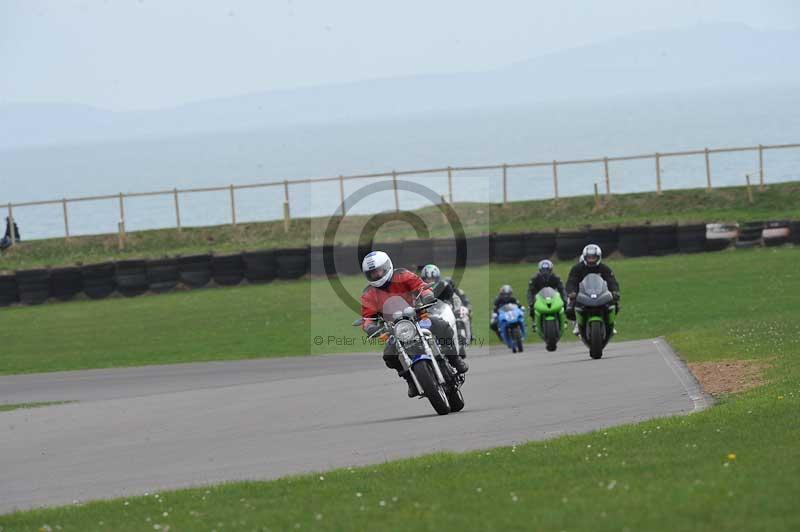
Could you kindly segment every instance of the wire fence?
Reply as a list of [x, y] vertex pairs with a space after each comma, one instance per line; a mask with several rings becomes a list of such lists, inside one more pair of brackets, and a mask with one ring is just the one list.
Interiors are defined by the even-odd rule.
[[[343, 214], [346, 197], [345, 186], [347, 182], [362, 180], [391, 179], [393, 194], [391, 206], [396, 212], [401, 210], [401, 195], [397, 185], [398, 178], [433, 176], [446, 176], [447, 193], [442, 193], [442, 200], [452, 202], [467, 198], [457, 198], [454, 192], [460, 178], [465, 178], [476, 172], [499, 172], [498, 178], [502, 204], [509, 203], [509, 174], [511, 170], [540, 168], [550, 175], [544, 181], [540, 175], [536, 186], [550, 188], [549, 196], [555, 201], [566, 195], [575, 195], [574, 191], [564, 194], [563, 187], [570, 184], [562, 175], [569, 167], [591, 165], [597, 170], [598, 180], [593, 184], [596, 199], [601, 195], [610, 198], [615, 180], [610, 163], [651, 160], [653, 165], [651, 186], [645, 186], [645, 190], [654, 191], [660, 195], [665, 187], [662, 181], [665, 159], [702, 156], [705, 172], [705, 187], [709, 192], [716, 185], [712, 155], [740, 152], [754, 152], [757, 156], [747, 176], [748, 183], [751, 176], [758, 179], [758, 185], [762, 191], [766, 184], [765, 155], [767, 151], [800, 148], [800, 143], [736, 147], [724, 147], [662, 152], [622, 156], [608, 156], [582, 159], [444, 167], [298, 179], [289, 179], [257, 183], [208, 187], [135, 192], [0, 204], [6, 206], [10, 223], [14, 222], [14, 213], [20, 209], [44, 206], [59, 206], [63, 220], [63, 237], [69, 239], [73, 234], [70, 228], [70, 206], [88, 202], [114, 202], [118, 211], [117, 230], [121, 240], [126, 236], [126, 200], [136, 198], [163, 197], [171, 200], [175, 223], [158, 227], [182, 230], [187, 213], [182, 213], [181, 199], [193, 194], [218, 193], [215, 203], [224, 202], [229, 210], [229, 223], [234, 226], [239, 222], [237, 207], [237, 191], [272, 188], [282, 193], [282, 206], [285, 231], [290, 231], [292, 216], [292, 191], [305, 187], [303, 194], [312, 186], [323, 184], [338, 185], [339, 203], [336, 211], [327, 214]], [[683, 184], [695, 188], [699, 183]], [[13, 245], [15, 236], [12, 230], [10, 236]], [[584, 195], [592, 191], [581, 189]], [[524, 199], [515, 194], [513, 199]], [[744, 175], [739, 183], [744, 185]]]

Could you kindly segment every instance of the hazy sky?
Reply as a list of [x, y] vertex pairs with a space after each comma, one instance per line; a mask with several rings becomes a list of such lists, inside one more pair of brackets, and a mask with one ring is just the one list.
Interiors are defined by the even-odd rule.
[[53, 101], [83, 103], [111, 109], [157, 108], [198, 100], [266, 90], [385, 77], [489, 69], [560, 49], [569, 48], [637, 31], [681, 27], [702, 23], [739, 22], [756, 28], [795, 29], [800, 25], [800, 3], [795, 0], [760, 1], [744, 0], [606, 0], [540, 1], [404, 0], [400, 2], [341, 0], [0, 0], [0, 103]]

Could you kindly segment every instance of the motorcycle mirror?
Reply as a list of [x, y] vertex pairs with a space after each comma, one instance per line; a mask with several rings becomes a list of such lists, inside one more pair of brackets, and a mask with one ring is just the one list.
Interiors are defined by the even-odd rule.
[[352, 326], [357, 327], [362, 325], [363, 323], [363, 318], [357, 318], [352, 324]]

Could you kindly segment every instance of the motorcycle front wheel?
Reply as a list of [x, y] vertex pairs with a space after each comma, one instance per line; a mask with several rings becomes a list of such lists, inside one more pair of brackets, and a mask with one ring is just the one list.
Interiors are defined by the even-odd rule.
[[451, 409], [447, 396], [442, 385], [438, 383], [435, 374], [428, 361], [421, 361], [413, 366], [413, 371], [420, 385], [423, 389], [424, 394], [428, 399], [435, 411], [440, 415], [445, 415], [449, 413]]
[[600, 321], [593, 321], [588, 324], [589, 329], [588, 334], [589, 338], [590, 356], [594, 359], [599, 359], [603, 356], [604, 333], [605, 325]]
[[512, 342], [514, 346], [513, 352], [523, 352], [523, 344], [521, 328], [517, 326], [512, 329]]
[[543, 332], [545, 337], [546, 347], [547, 351], [555, 351], [557, 347], [557, 343], [559, 338], [558, 327], [558, 323], [554, 320], [544, 320]]

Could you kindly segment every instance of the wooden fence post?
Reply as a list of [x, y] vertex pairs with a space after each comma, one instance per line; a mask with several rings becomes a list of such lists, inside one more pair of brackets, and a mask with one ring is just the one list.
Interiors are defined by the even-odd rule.
[[657, 195], [662, 195], [661, 180], [660, 157], [660, 153], [656, 152], [655, 155], [656, 179]]
[[177, 188], [174, 188], [173, 191], [174, 202], [176, 218], [176, 223], [177, 229], [180, 233], [182, 231], [180, 211], [178, 192]]
[[709, 149], [706, 147], [704, 150], [705, 159], [705, 163], [707, 182], [707, 191], [711, 191], [712, 189], [711, 175], [710, 160], [709, 153]]
[[283, 205], [284, 222], [284, 226], [285, 232], [289, 232], [290, 223], [291, 219], [290, 213], [289, 192], [288, 180], [284, 180], [284, 193], [285, 199]]
[[452, 169], [449, 165], [447, 169], [448, 179], [448, 193], [449, 203], [453, 204], [453, 194], [452, 173]]
[[69, 240], [70, 236], [68, 217], [67, 201], [65, 197], [62, 201], [62, 207], [64, 223], [65, 231], [65, 240]]
[[758, 147], [759, 174], [759, 190], [763, 192], [765, 188], [764, 162], [763, 157], [763, 145], [759, 144]]
[[236, 217], [235, 198], [235, 189], [232, 183], [229, 188], [230, 194], [230, 201], [232, 220], [232, 226], [236, 227], [237, 223]]
[[392, 172], [393, 187], [394, 193], [394, 198], [395, 202], [396, 212], [400, 212], [399, 202], [399, 198], [397, 184], [397, 177], [396, 172], [394, 169]]
[[120, 238], [120, 250], [124, 249], [125, 231], [125, 218], [124, 201], [124, 197], [123, 193], [119, 193], [119, 203], [120, 219], [118, 225], [118, 230]]
[[746, 174], [746, 185], [747, 189], [748, 201], [751, 205], [753, 202], [753, 196], [751, 188], [751, 183], [750, 174]]
[[552, 166], [553, 179], [554, 195], [554, 201], [558, 203], [559, 195], [558, 179], [557, 166], [557, 161], [553, 159]]
[[507, 164], [504, 163], [502, 167], [502, 184], [503, 190], [503, 207], [506, 208], [508, 207], [507, 188]]
[[339, 186], [340, 196], [341, 216], [344, 217], [346, 212], [345, 198], [344, 191], [344, 180], [343, 175], [339, 175]]
[[606, 200], [610, 199], [611, 195], [610, 180], [608, 158], [607, 155], [604, 159], [604, 173], [606, 193]]
[[10, 238], [12, 246], [16, 244], [16, 235], [14, 221], [13, 210], [12, 205], [9, 201], [8, 206], [8, 223], [10, 230]]
[[599, 211], [601, 209], [601, 205], [599, 192], [598, 183], [596, 182], [595, 181], [594, 185], [595, 211]]
[[125, 224], [122, 220], [118, 222], [118, 249], [122, 252], [125, 248], [125, 240], [126, 236], [125, 229]]

